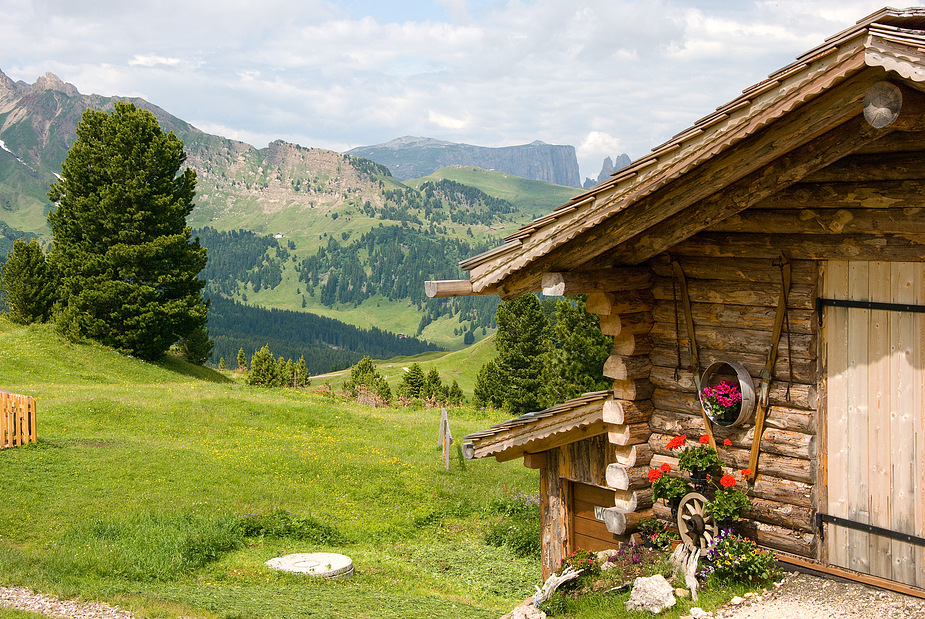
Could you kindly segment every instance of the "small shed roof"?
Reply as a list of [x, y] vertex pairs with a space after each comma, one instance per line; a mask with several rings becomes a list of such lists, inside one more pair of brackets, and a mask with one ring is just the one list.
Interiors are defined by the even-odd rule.
[[614, 396], [611, 390], [587, 393], [565, 402], [537, 412], [531, 412], [492, 426], [488, 429], [466, 436], [463, 440], [473, 444], [473, 458], [494, 456], [501, 461], [517, 458], [528, 452], [534, 453], [554, 448], [606, 432], [603, 420], [603, 403]]
[[[925, 90], [925, 8], [897, 9], [885, 8], [863, 19], [798, 58], [682, 132], [600, 184], [507, 237], [504, 245], [460, 263], [461, 268], [470, 271], [470, 280], [447, 295], [496, 293], [507, 299], [540, 288], [542, 273], [638, 264], [723, 219], [730, 216], [858, 148], [864, 140], [878, 139], [858, 122], [865, 93], [888, 72], [916, 90]], [[775, 168], [773, 163], [786, 155], [787, 164]]]

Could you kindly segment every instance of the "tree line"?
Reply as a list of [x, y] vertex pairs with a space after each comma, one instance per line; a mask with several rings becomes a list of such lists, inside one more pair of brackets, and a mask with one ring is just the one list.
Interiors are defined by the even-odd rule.
[[296, 359], [304, 356], [306, 365], [312, 375], [352, 366], [366, 355], [376, 358], [413, 355], [428, 351], [438, 350], [438, 346], [410, 337], [403, 337], [376, 327], [361, 329], [337, 320], [303, 312], [255, 307], [214, 296], [211, 300], [208, 328], [215, 344], [211, 357], [212, 362], [217, 364], [219, 359], [235, 359], [238, 350], [258, 351], [266, 344], [274, 354], [287, 358]]
[[207, 293], [231, 296], [237, 292], [239, 284], [252, 285], [254, 290], [258, 291], [262, 288], [274, 289], [282, 282], [282, 264], [291, 257], [288, 249], [280, 246], [276, 238], [268, 235], [262, 235], [246, 230], [219, 231], [209, 226], [194, 231], [201, 244], [208, 251], [208, 261], [200, 276], [207, 281], [206, 288]]

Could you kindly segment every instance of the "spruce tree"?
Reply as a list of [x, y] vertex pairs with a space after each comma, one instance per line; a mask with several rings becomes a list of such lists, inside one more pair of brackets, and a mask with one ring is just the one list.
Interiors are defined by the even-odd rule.
[[613, 339], [601, 333], [599, 317], [586, 311], [586, 295], [580, 295], [572, 299], [559, 300], [556, 304], [554, 333], [557, 346], [550, 356], [550, 369], [547, 384], [547, 405], [557, 404], [587, 392], [605, 390], [613, 383], [602, 375], [603, 366], [612, 349]]
[[403, 377], [398, 393], [403, 397], [415, 399], [425, 397], [424, 393], [426, 378], [422, 369], [418, 363], [413, 363]]
[[425, 399], [433, 399], [438, 402], [442, 402], [446, 400], [446, 395], [444, 387], [437, 368], [432, 368], [428, 373], [425, 380], [421, 396]]
[[479, 408], [485, 407], [494, 408], [502, 408], [505, 402], [506, 388], [499, 369], [496, 360], [490, 360], [483, 365], [477, 374], [473, 395], [473, 405]]
[[188, 335], [181, 339], [180, 348], [181, 357], [189, 362], [198, 365], [202, 365], [211, 356], [214, 343], [210, 338], [205, 325], [195, 329]]
[[255, 352], [250, 361], [250, 368], [245, 379], [246, 384], [251, 385], [269, 387], [278, 385], [279, 369], [277, 362], [266, 344], [260, 350]]
[[27, 242], [22, 239], [17, 239], [7, 256], [6, 263], [0, 263], [0, 293], [6, 305], [9, 318], [15, 322], [23, 324], [47, 321], [50, 317], [55, 298], [55, 280], [47, 262], [43, 249], [34, 238]]
[[359, 394], [360, 389], [364, 387], [371, 392], [375, 393], [382, 402], [387, 404], [391, 401], [392, 397], [391, 391], [385, 379], [376, 369], [372, 359], [368, 356], [364, 356], [351, 370], [351, 378], [343, 384], [342, 388], [346, 394], [355, 399]]
[[206, 264], [206, 252], [192, 236], [185, 220], [194, 207], [195, 171], [181, 168], [186, 160], [181, 141], [172, 133], [164, 134], [152, 113], [118, 101], [111, 113], [87, 110], [77, 128], [77, 138], [62, 165], [61, 179], [52, 185], [47, 197], [57, 205], [47, 219], [54, 235], [49, 259], [60, 278], [59, 305], [55, 318], [58, 329], [72, 339], [90, 338], [143, 359], [159, 358], [172, 344], [204, 326], [208, 307], [201, 294], [204, 283], [196, 277]]
[[546, 372], [550, 335], [549, 324], [535, 295], [527, 294], [513, 300], [501, 303], [496, 313], [498, 328], [495, 343], [498, 353], [496, 362], [503, 392], [503, 408], [517, 415], [542, 409], [545, 401]]
[[236, 362], [237, 360], [238, 369], [242, 371], [247, 371], [247, 367], [246, 356], [242, 348], [240, 348], [237, 357]]
[[293, 369], [293, 387], [304, 387], [310, 385], [309, 374], [304, 360], [304, 356], [300, 356]]
[[463, 395], [461, 390], [456, 379], [454, 379], [449, 387], [447, 400], [448, 404], [455, 406], [461, 405], [463, 400]]

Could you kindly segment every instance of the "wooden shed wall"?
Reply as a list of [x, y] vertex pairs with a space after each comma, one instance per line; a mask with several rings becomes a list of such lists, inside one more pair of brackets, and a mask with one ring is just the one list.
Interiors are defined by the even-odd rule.
[[[744, 516], [754, 522], [752, 533], [761, 544], [804, 556], [815, 556], [812, 511], [814, 504], [816, 444], [814, 418], [816, 403], [816, 337], [814, 303], [818, 265], [810, 260], [794, 262], [790, 318], [793, 372], [789, 401], [787, 395], [790, 350], [784, 335], [770, 395], [771, 406], [766, 423], [758, 469], [760, 475], [752, 493], [754, 509]], [[677, 256], [687, 278], [698, 350], [703, 367], [715, 361], [737, 361], [743, 363], [753, 377], [760, 375], [770, 345], [780, 286], [780, 272], [771, 259], [740, 260]], [[680, 331], [680, 367], [687, 368], [690, 362], [683, 310], [678, 302], [677, 322], [670, 264], [666, 256], [652, 261], [651, 266], [659, 277], [653, 289], [655, 298], [651, 379], [655, 387], [652, 400], [655, 409], [649, 421], [653, 432], [648, 443], [653, 450], [652, 467], [668, 461], [676, 469], [675, 454], [664, 447], [674, 435], [696, 436], [705, 432], [692, 374], [682, 368], [675, 376], [679, 358], [676, 325]], [[720, 457], [731, 469], [747, 468], [755, 428], [750, 424], [743, 428], [714, 428]], [[724, 448], [722, 439], [729, 439], [733, 446]]]
[[[793, 281], [789, 302], [790, 338], [782, 334], [770, 397], [771, 403], [758, 466], [760, 476], [753, 492], [754, 511], [747, 513], [755, 538], [764, 545], [800, 555], [817, 557], [817, 542], [812, 519], [813, 510], [824, 503], [825, 480], [821, 478], [820, 403], [825, 389], [820, 360], [820, 329], [814, 306], [824, 260], [925, 261], [925, 151], [925, 136], [918, 133], [897, 133], [812, 175], [801, 182], [683, 242], [647, 263], [655, 273], [650, 381], [653, 385], [650, 447], [654, 452], [652, 465], [675, 461], [664, 445], [671, 436], [704, 431], [691, 374], [683, 369], [676, 379], [680, 330], [680, 367], [690, 364], [684, 316], [672, 278], [670, 259], [678, 259], [687, 278], [701, 363], [735, 360], [744, 364], [754, 378], [758, 376], [771, 344], [771, 334], [782, 277], [774, 261], [784, 252], [792, 259]], [[753, 434], [752, 426], [744, 430], [718, 430], [717, 439], [729, 438], [734, 445], [719, 448], [721, 458], [734, 469], [746, 468]], [[787, 382], [792, 377], [788, 398]]]

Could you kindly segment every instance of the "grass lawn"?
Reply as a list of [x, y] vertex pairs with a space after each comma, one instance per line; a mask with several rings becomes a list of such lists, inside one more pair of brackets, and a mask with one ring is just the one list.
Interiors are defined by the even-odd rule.
[[[66, 343], [48, 326], [16, 327], [0, 316], [0, 388], [38, 398], [38, 444], [0, 450], [0, 586], [21, 585], [42, 593], [109, 602], [143, 617], [255, 618], [259, 617], [498, 618], [531, 594], [539, 579], [539, 560], [519, 557], [506, 547], [485, 544], [486, 533], [512, 530], [497, 506], [513, 495], [538, 491], [538, 474], [516, 461], [500, 464], [492, 459], [453, 463], [446, 472], [437, 443], [439, 413], [433, 410], [373, 409], [350, 404], [309, 391], [247, 388], [223, 374], [168, 358], [160, 364], [147, 364], [96, 345]], [[352, 557], [356, 572], [353, 578], [328, 582], [270, 570], [263, 563], [272, 557], [301, 552], [338, 552]], [[635, 616], [622, 609], [628, 590], [559, 601], [559, 615], [584, 619]], [[497, 414], [465, 409], [450, 410], [451, 429], [457, 438], [501, 420]], [[711, 610], [748, 589], [739, 585], [704, 591], [699, 606]], [[681, 600], [661, 617], [676, 619], [693, 605]], [[444, 370], [463, 361], [448, 355], [434, 361]], [[28, 613], [0, 609], [0, 618], [33, 617]]]
[[[249, 617], [498, 617], [531, 593], [539, 577], [537, 562], [482, 543], [486, 527], [500, 518], [488, 509], [489, 503], [517, 491], [537, 492], [538, 475], [517, 462], [457, 461], [445, 472], [437, 442], [439, 412], [366, 408], [327, 399], [316, 393], [285, 390], [262, 390], [238, 385], [217, 373], [172, 361], [152, 366], [95, 345], [77, 345], [61, 340], [49, 326], [18, 327], [0, 318], [0, 388], [37, 397], [39, 444], [0, 451], [0, 483], [6, 499], [0, 504], [0, 585], [26, 585], [39, 592], [107, 601], [144, 616]], [[268, 570], [263, 562], [281, 554], [316, 551], [340, 552], [353, 558], [357, 574], [350, 580], [321, 582]], [[279, 510], [287, 511], [295, 532], [241, 537], [236, 528], [254, 514], [269, 516]], [[451, 410], [451, 429], [458, 438], [500, 420], [478, 411]]]

